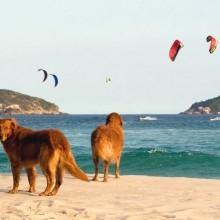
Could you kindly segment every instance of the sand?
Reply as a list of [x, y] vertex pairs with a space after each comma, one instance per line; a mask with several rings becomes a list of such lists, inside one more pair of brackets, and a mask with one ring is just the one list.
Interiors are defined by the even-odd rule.
[[135, 176], [121, 176], [120, 180], [111, 177], [107, 183], [101, 182], [83, 182], [66, 175], [63, 183], [57, 195], [52, 197], [39, 197], [38, 193], [42, 191], [45, 186], [45, 179], [42, 175], [37, 177], [37, 193], [29, 193], [25, 191], [28, 187], [26, 175], [21, 177], [20, 189], [18, 193], [13, 195], [6, 193], [9, 189], [12, 183], [12, 175], [0, 175], [0, 219], [9, 220], [26, 219], [40, 220], [57, 219], [61, 220], [78, 219], [94, 219], [103, 220], [107, 219], [128, 220], [149, 220], [182, 219], [191, 220], [196, 219], [201, 220], [205, 219], [210, 220], [214, 219], [216, 220], [220, 219], [220, 180], [193, 179], [187, 178]]

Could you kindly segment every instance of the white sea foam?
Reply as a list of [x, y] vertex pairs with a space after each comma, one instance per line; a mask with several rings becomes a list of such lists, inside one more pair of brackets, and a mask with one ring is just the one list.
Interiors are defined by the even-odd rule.
[[155, 147], [155, 148], [149, 150], [148, 153], [152, 154], [155, 153], [160, 153], [167, 152], [167, 150], [165, 149]]

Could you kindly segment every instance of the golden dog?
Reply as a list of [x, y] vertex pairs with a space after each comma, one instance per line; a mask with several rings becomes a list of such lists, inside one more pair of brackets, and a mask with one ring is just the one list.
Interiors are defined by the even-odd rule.
[[113, 161], [115, 162], [115, 177], [118, 178], [119, 176], [119, 167], [121, 155], [123, 148], [124, 137], [123, 132], [123, 121], [121, 116], [117, 113], [112, 113], [107, 116], [106, 123], [105, 125], [98, 126], [92, 133], [91, 138], [92, 154], [93, 160], [95, 167], [95, 175], [93, 179], [95, 181], [99, 180], [98, 179], [98, 167], [99, 159], [103, 160], [104, 164], [104, 182], [107, 182], [109, 166], [112, 160]]
[[35, 182], [36, 176], [35, 165], [40, 164], [42, 171], [45, 176], [47, 181], [47, 185], [44, 191], [38, 195], [44, 195], [48, 196], [57, 194], [58, 190], [62, 183], [63, 179], [64, 167], [74, 176], [84, 181], [88, 181], [88, 177], [86, 175], [77, 165], [74, 158], [73, 154], [71, 153], [70, 146], [66, 138], [63, 133], [58, 130], [54, 129], [49, 129], [36, 131], [26, 128], [22, 127], [18, 125], [15, 119], [0, 119], [0, 139], [11, 163], [11, 168], [13, 176], [13, 187], [8, 193], [16, 193], [18, 190], [20, 173], [20, 169], [24, 167], [26, 170], [30, 187], [28, 192], [35, 192]]

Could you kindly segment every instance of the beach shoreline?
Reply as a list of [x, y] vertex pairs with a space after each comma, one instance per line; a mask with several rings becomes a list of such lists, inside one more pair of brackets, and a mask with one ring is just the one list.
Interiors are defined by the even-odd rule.
[[[102, 174], [98, 182], [84, 182], [74, 178], [66, 174], [62, 185], [57, 195], [52, 197], [41, 197], [37, 195], [46, 187], [45, 177], [39, 174], [37, 178], [37, 193], [27, 193], [28, 185], [27, 177], [22, 175], [18, 194], [13, 195], [6, 193], [12, 185], [12, 176], [7, 174], [0, 174], [0, 204], [1, 210], [0, 215], [0, 219], [40, 219], [103, 219], [121, 219], [125, 220], [154, 219], [191, 219], [220, 219], [220, 180], [210, 179], [202, 179], [178, 177], [165, 177], [135, 176], [131, 175], [121, 176], [120, 179], [116, 179], [111, 175], [107, 183], [102, 182]], [[88, 174], [89, 178], [92, 179], [92, 174]]]

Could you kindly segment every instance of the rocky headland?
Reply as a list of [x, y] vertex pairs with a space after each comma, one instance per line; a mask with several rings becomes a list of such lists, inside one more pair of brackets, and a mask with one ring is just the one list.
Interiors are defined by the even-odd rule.
[[190, 108], [183, 112], [183, 114], [220, 114], [220, 96], [214, 98], [192, 104]]
[[18, 114], [38, 114], [40, 115], [45, 114], [49, 114], [54, 115], [63, 114], [59, 111], [59, 107], [53, 103], [48, 102], [43, 99], [36, 97], [34, 97], [10, 90], [0, 89], [0, 114], [13, 114], [11, 115]]

